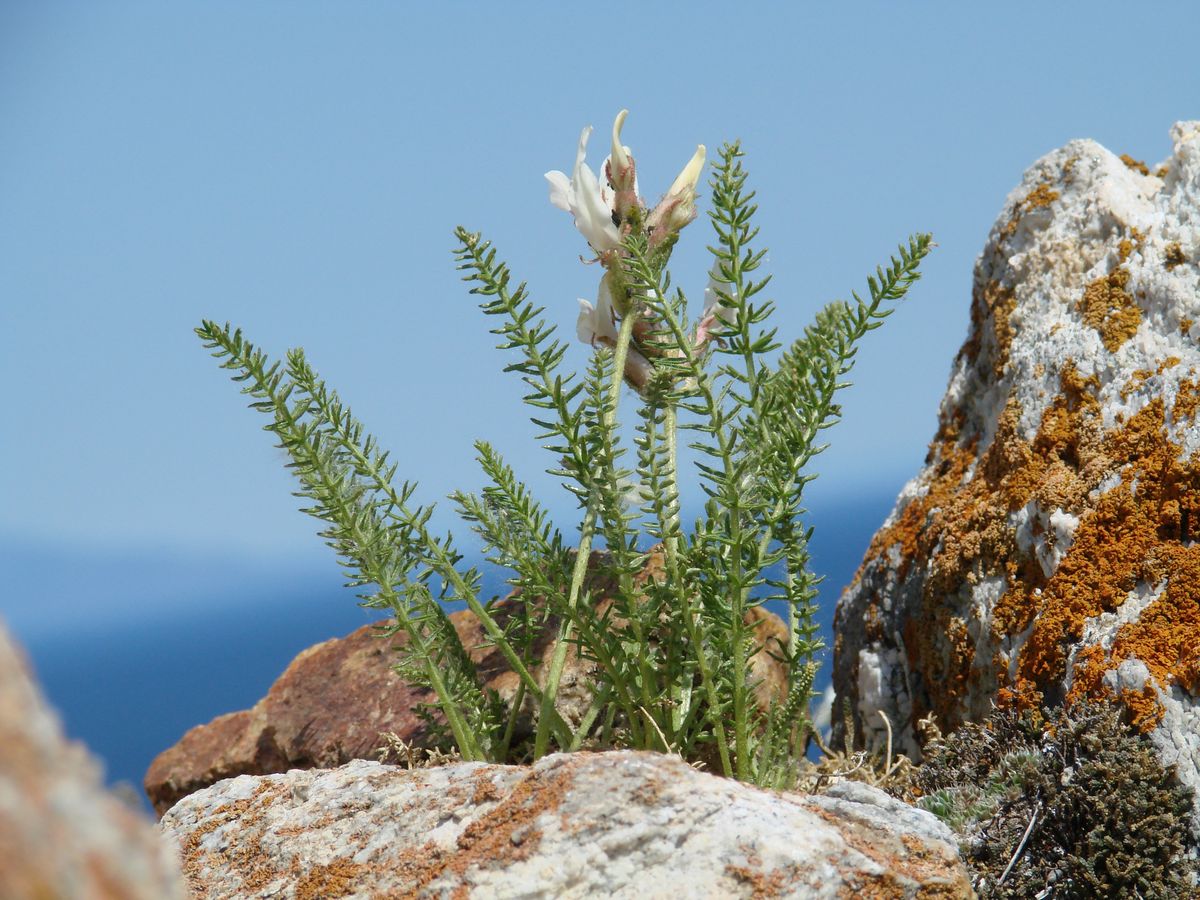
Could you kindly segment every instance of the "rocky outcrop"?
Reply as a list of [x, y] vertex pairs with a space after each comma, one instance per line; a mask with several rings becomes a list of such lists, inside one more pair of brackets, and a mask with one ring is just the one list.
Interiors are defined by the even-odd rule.
[[675, 897], [973, 897], [951, 833], [936, 819], [863, 784], [842, 783], [825, 796], [772, 793], [694, 770], [676, 758], [654, 753], [623, 752], [548, 756], [530, 768], [467, 763], [414, 771], [358, 760], [340, 768], [228, 780], [185, 798], [162, 819], [161, 828], [180, 848], [186, 876], [195, 898], [262, 896], [286, 898], [403, 896], [408, 897], [638, 898]]
[[[254, 708], [228, 714], [188, 731], [177, 744], [156, 757], [143, 782], [149, 798], [160, 815], [184, 796], [225, 778], [243, 774], [268, 774], [297, 768], [334, 767], [355, 759], [374, 759], [384, 742], [380, 734], [391, 733], [417, 749], [430, 745], [430, 725], [415, 712], [421, 704], [435, 701], [433, 694], [406, 682], [391, 669], [404, 636], [380, 639], [378, 626], [364, 626], [345, 638], [327, 641], [302, 651]], [[509, 703], [516, 693], [518, 680], [496, 647], [486, 645], [484, 632], [474, 614], [464, 610], [449, 617], [487, 686]], [[592, 679], [572, 648], [560, 683], [559, 710], [569, 721], [578, 720], [591, 700]], [[760, 705], [784, 690], [787, 676], [771, 652], [757, 652], [751, 662]], [[754, 624], [758, 641], [772, 652], [776, 641], [786, 642], [786, 627], [778, 617], [756, 608], [746, 618]], [[533, 652], [547, 662], [553, 653], [558, 620], [550, 617]], [[590, 585], [600, 615], [611, 602], [612, 586], [596, 578]], [[664, 577], [661, 555], [653, 552], [637, 581]], [[493, 610], [501, 624], [522, 600], [514, 595], [500, 602]], [[531, 700], [526, 698], [527, 716], [521, 726], [529, 731], [536, 711]], [[539, 678], [549, 668], [534, 667]], [[593, 570], [600, 556], [594, 553]]]
[[1074, 141], [1038, 160], [1006, 202], [976, 267], [968, 339], [957, 356], [925, 466], [903, 490], [836, 611], [835, 687], [851, 705], [859, 739], [878, 746], [886, 739], [881, 710], [896, 728], [896, 744], [919, 759], [918, 721], [931, 712], [942, 730], [985, 718], [993, 704], [1028, 706], [1091, 696], [1115, 697], [1185, 783], [1200, 789], [1200, 337], [1200, 122], [1173, 127], [1174, 154], [1161, 166], [1148, 166], [1086, 140]]
[[83, 746], [65, 741], [60, 725], [35, 686], [18, 648], [0, 625], [0, 898], [85, 898], [121, 900], [168, 900], [186, 895], [173, 854], [149, 821], [103, 788], [100, 767]]

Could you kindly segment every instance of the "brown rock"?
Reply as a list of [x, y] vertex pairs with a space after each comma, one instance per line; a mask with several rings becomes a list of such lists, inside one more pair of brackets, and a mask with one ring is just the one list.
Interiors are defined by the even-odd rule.
[[[254, 708], [224, 715], [188, 731], [177, 744], [160, 754], [151, 764], [143, 784], [159, 816], [186, 795], [228, 777], [286, 772], [294, 768], [331, 768], [355, 759], [375, 759], [383, 742], [381, 734], [392, 733], [417, 749], [431, 745], [429, 725], [415, 711], [420, 704], [435, 702], [433, 693], [408, 683], [392, 670], [396, 646], [403, 646], [404, 636], [381, 640], [378, 623], [360, 628], [345, 638], [327, 640], [300, 653]], [[473, 613], [461, 611], [449, 617], [487, 686], [510, 703], [519, 681], [495, 646], [484, 646], [484, 631]], [[561, 678], [557, 709], [568, 722], [578, 722], [592, 698], [588, 665], [581, 665], [572, 646]], [[764, 706], [786, 688], [786, 674], [771, 654], [759, 652], [750, 660], [758, 701]], [[757, 608], [747, 613], [747, 621], [756, 623], [762, 644], [786, 640], [786, 626], [777, 616]], [[552, 657], [558, 623], [552, 616], [534, 648], [544, 663]], [[661, 555], [654, 553], [636, 580], [663, 577]], [[591, 584], [599, 615], [613, 602], [605, 597], [612, 585]], [[517, 609], [515, 597], [497, 603], [492, 612], [502, 626], [507, 611]], [[528, 697], [522, 729], [532, 729], [537, 713]], [[544, 664], [533, 671], [541, 684], [548, 667]]]
[[168, 900], [185, 896], [173, 851], [145, 817], [103, 789], [100, 767], [82, 745], [66, 742], [57, 719], [42, 698], [17, 647], [0, 626], [0, 898], [109, 898], [127, 900]]

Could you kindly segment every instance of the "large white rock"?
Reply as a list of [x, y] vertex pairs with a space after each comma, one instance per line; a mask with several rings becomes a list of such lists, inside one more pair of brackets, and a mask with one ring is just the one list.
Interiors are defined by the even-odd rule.
[[914, 723], [932, 711], [943, 731], [986, 716], [994, 702], [1029, 705], [1087, 696], [1115, 696], [1189, 786], [1200, 789], [1200, 544], [1200, 423], [1200, 122], [1182, 122], [1172, 128], [1173, 156], [1150, 168], [1088, 140], [1076, 140], [1038, 160], [1009, 196], [976, 266], [968, 339], [956, 358], [925, 467], [906, 485], [836, 611], [835, 687], [852, 708], [859, 740], [878, 746], [886, 737], [882, 711], [896, 728], [896, 744], [919, 759]]
[[771, 793], [692, 769], [676, 758], [650, 752], [550, 755], [531, 767], [463, 763], [414, 771], [357, 760], [338, 768], [229, 779], [184, 798], [165, 815], [160, 826], [180, 847], [186, 875], [196, 898], [418, 897], [559, 898], [677, 898], [973, 896], [951, 832], [938, 820], [863, 784], [842, 784], [825, 796]]

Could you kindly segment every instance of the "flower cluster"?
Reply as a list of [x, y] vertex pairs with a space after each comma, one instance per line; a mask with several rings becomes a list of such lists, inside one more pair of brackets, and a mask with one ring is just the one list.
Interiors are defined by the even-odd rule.
[[[555, 170], [545, 174], [550, 186], [550, 203], [572, 215], [576, 226], [596, 256], [587, 262], [599, 261], [606, 271], [599, 283], [596, 303], [581, 298], [576, 334], [583, 343], [616, 347], [619, 321], [628, 316], [634, 317], [632, 336], [625, 367], [625, 380], [639, 391], [645, 388], [654, 372], [653, 358], [683, 352], [677, 348], [662, 349], [652, 338], [658, 327], [626, 286], [623, 274], [623, 241], [632, 233], [644, 235], [648, 249], [662, 253], [664, 261], [680, 231], [696, 218], [696, 189], [705, 162], [706, 146], [700, 145], [659, 202], [649, 210], [640, 193], [635, 160], [629, 148], [621, 143], [621, 131], [629, 111], [621, 109], [613, 123], [611, 151], [597, 176], [586, 163], [587, 144], [593, 129], [587, 125], [580, 134], [572, 176]], [[720, 276], [715, 269], [706, 292], [705, 308], [693, 336], [694, 349], [703, 350], [713, 338], [718, 317], [727, 322], [728, 308], [722, 304]]]

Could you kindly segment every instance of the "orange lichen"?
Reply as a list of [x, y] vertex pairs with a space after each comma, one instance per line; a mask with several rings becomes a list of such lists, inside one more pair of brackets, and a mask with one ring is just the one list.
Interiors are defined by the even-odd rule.
[[1138, 172], [1144, 176], [1150, 176], [1150, 170], [1144, 161], [1137, 160], [1128, 154], [1121, 154], [1119, 158], [1127, 167], [1134, 171]]
[[1180, 333], [1186, 337], [1195, 321], [1193, 319], [1184, 317], [1180, 321]]
[[1152, 730], [1161, 718], [1162, 711], [1153, 685], [1165, 690], [1173, 683], [1194, 694], [1200, 686], [1200, 608], [1195, 599], [1200, 595], [1200, 545], [1185, 546], [1177, 543], [1163, 542], [1153, 559], [1147, 561], [1147, 576], [1165, 578], [1165, 587], [1161, 595], [1144, 610], [1137, 620], [1123, 625], [1116, 634], [1108, 659], [1094, 659], [1077, 671], [1075, 693], [1083, 691], [1095, 693], [1103, 673], [1128, 659], [1138, 659], [1145, 665], [1151, 677], [1141, 691], [1122, 691], [1119, 698], [1130, 710], [1135, 724], [1142, 731]]
[[[1099, 499], [1093, 511], [1081, 521], [1070, 552], [1043, 591], [1041, 609], [1033, 632], [1020, 657], [1021, 677], [1040, 685], [1059, 680], [1065, 672], [1065, 650], [1080, 639], [1086, 619], [1118, 609], [1138, 583], [1166, 584], [1162, 594], [1133, 621], [1120, 627], [1108, 654], [1096, 647], [1078, 653], [1069, 700], [1104, 692], [1102, 674], [1133, 657], [1145, 663], [1155, 685], [1194, 684], [1200, 668], [1200, 612], [1194, 599], [1200, 595], [1200, 546], [1185, 546], [1181, 511], [1200, 508], [1200, 472], [1193, 461], [1179, 462], [1179, 448], [1165, 437], [1163, 402], [1157, 398], [1130, 419], [1127, 425], [1105, 440], [1114, 459], [1129, 461], [1121, 483]], [[1160, 714], [1156, 694], [1149, 686], [1141, 692], [1124, 691], [1118, 699], [1128, 706], [1135, 721], [1144, 731], [1154, 727]], [[1173, 414], [1178, 418], [1194, 416], [1195, 395], [1182, 405], [1177, 401]]]
[[1186, 257], [1179, 242], [1173, 242], [1165, 247], [1164, 258], [1164, 263], [1166, 268], [1170, 270], [1186, 262]]
[[1145, 381], [1157, 374], [1151, 369], [1144, 368], [1138, 369], [1131, 373], [1129, 380], [1120, 388], [1120, 395], [1123, 400], [1127, 400], [1130, 395], [1141, 389]]
[[295, 884], [294, 893], [296, 900], [322, 900], [326, 898], [344, 897], [357, 892], [362, 884], [364, 877], [378, 871], [378, 867], [361, 864], [344, 858], [334, 860], [326, 865], [317, 864], [299, 876]]
[[754, 861], [754, 867], [729, 864], [725, 865], [725, 873], [739, 883], [749, 888], [752, 900], [769, 900], [786, 896], [792, 893], [800, 872], [797, 867], [789, 867], [790, 871], [778, 869], [765, 872], [761, 868], [761, 859]]
[[1016, 307], [1016, 298], [1011, 290], [1004, 289], [994, 282], [990, 282], [984, 291], [984, 301], [991, 313], [995, 347], [993, 362], [993, 371], [997, 377], [1001, 375], [1008, 359], [1013, 335], [1013, 331], [1010, 321], [1011, 314]]
[[1172, 409], [1172, 419], [1177, 422], [1187, 419], [1194, 419], [1200, 406], [1200, 381], [1184, 380], [1178, 384], [1175, 400]]
[[[1018, 202], [1013, 209], [1009, 220], [1002, 229], [1002, 236], [1006, 238], [1011, 237], [1016, 231], [1020, 220], [1024, 214], [1036, 208], [1047, 207], [1061, 195], [1047, 183], [1043, 183], [1035, 187], [1023, 200]], [[1064, 175], [1066, 175], [1073, 160], [1072, 159], [1064, 169]]]
[[1088, 284], [1082, 297], [1077, 306], [1085, 324], [1099, 332], [1102, 342], [1108, 351], [1114, 353], [1135, 334], [1141, 322], [1141, 311], [1133, 297], [1126, 289], [1130, 276], [1127, 270], [1118, 268], [1111, 273]]
[[[959, 353], [973, 363], [985, 347], [990, 355], [989, 363], [993, 374], [999, 378], [1007, 362], [1013, 335], [1010, 317], [1016, 305], [1015, 293], [993, 280], [989, 280], [981, 285], [977, 284], [973, 294], [971, 309], [971, 337]], [[990, 336], [991, 341], [985, 341], [984, 335]]]
[[[969, 696], [991, 697], [1023, 707], [1062, 700], [1069, 652], [1074, 648], [1072, 697], [1106, 693], [1102, 675], [1131, 656], [1145, 661], [1153, 679], [1146, 689], [1121, 695], [1138, 727], [1152, 728], [1161, 714], [1154, 685], [1178, 684], [1200, 692], [1200, 549], [1179, 544], [1189, 536], [1183, 510], [1195, 510], [1195, 533], [1200, 537], [1200, 460], [1179, 462], [1180, 449], [1166, 437], [1164, 401], [1155, 398], [1114, 431], [1104, 431], [1095, 376], [1083, 377], [1069, 359], [1060, 370], [1060, 393], [1045, 410], [1032, 442], [1023, 438], [1018, 427], [1022, 410], [1011, 399], [986, 450], [976, 459], [978, 437], [964, 434], [957, 413], [944, 420], [927, 458], [927, 490], [876, 535], [865, 560], [886, 559], [890, 547], [901, 551], [896, 578], [903, 582], [917, 560], [927, 560], [918, 608], [907, 613], [901, 636], [911, 674], [922, 687], [912, 698], [914, 721], [931, 710], [945, 727], [954, 728], [972, 708]], [[1043, 516], [1059, 508], [1080, 518], [1069, 550], [1048, 578], [1031, 551], [1019, 549], [1010, 516], [1031, 501]], [[1079, 646], [1086, 620], [1117, 609], [1137, 585], [1166, 579], [1164, 596], [1116, 636], [1111, 651]], [[970, 633], [984, 623], [966, 622], [959, 598], [966, 587], [988, 577], [1002, 577], [1007, 586], [989, 615], [995, 652], [990, 660], [978, 659]], [[1171, 413], [1177, 422], [1200, 412], [1200, 384], [1182, 383]], [[1032, 626], [1028, 638], [1011, 660], [1002, 647]], [[1098, 498], [1092, 491], [1115, 472], [1122, 480]], [[1043, 533], [1037, 517], [1030, 521], [1033, 538], [1052, 543], [1055, 535]], [[878, 618], [883, 598], [868, 597], [866, 613]], [[1172, 356], [1156, 366], [1159, 374], [1181, 362]], [[880, 622], [871, 640], [883, 640], [886, 627]]]
[[1058, 192], [1051, 189], [1048, 184], [1042, 184], [1033, 189], [1023, 202], [1027, 211], [1034, 208], [1048, 206], [1060, 196]]
[[[872, 871], [863, 867], [851, 873], [852, 880], [842, 886], [838, 896], [850, 900], [884, 900], [904, 896], [946, 900], [975, 896], [962, 877], [955, 855], [910, 835], [900, 835], [899, 841], [884, 838], [878, 829], [855, 822], [848, 822], [846, 817], [823, 807], [807, 807], [838, 833], [846, 846], [872, 863]], [[727, 865], [726, 871], [735, 877], [742, 876]], [[748, 861], [754, 866], [757, 855], [751, 855]], [[755, 897], [784, 895], [760, 894], [756, 892]], [[916, 894], [911, 893], [914, 883], [917, 887]], [[786, 896], [795, 896], [794, 890]]]

